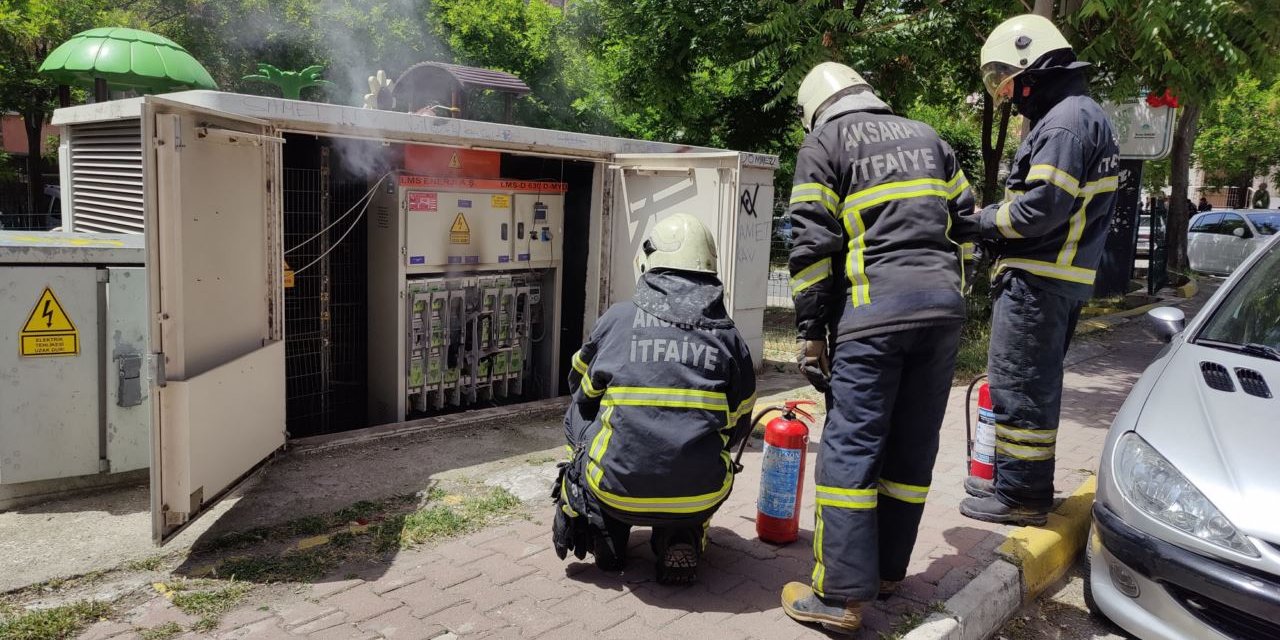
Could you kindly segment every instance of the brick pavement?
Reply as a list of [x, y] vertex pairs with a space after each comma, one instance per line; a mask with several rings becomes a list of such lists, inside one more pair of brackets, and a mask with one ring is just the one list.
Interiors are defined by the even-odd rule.
[[[531, 520], [512, 522], [434, 547], [401, 552], [388, 564], [353, 580], [347, 573], [278, 600], [247, 602], [223, 618], [222, 627], [201, 637], [236, 639], [300, 637], [320, 638], [656, 638], [665, 637], [789, 639], [824, 635], [786, 619], [779, 605], [780, 587], [789, 580], [804, 580], [811, 569], [812, 457], [807, 472], [802, 540], [780, 548], [754, 540], [754, 500], [759, 480], [760, 448], [749, 451], [734, 493], [713, 520], [701, 581], [695, 585], [672, 589], [655, 584], [645, 529], [632, 534], [632, 559], [623, 573], [602, 573], [588, 563], [559, 561], [550, 548], [547, 507]], [[897, 596], [866, 611], [864, 638], [894, 630], [903, 617], [948, 599], [991, 562], [1007, 528], [964, 519], [957, 512], [964, 472], [964, 387], [952, 391], [931, 493], [908, 575]], [[1094, 466], [1111, 418], [1159, 345], [1144, 336], [1133, 322], [1101, 337], [1079, 341], [1070, 357], [1058, 451], [1058, 489], [1068, 494]], [[125, 623], [189, 621], [159, 597], [125, 616]], [[118, 622], [101, 622], [84, 637], [137, 637]]]

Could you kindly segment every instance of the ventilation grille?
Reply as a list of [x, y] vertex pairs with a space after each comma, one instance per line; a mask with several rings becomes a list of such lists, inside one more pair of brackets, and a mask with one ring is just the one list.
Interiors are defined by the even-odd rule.
[[1235, 371], [1241, 387], [1243, 391], [1251, 395], [1268, 399], [1273, 397], [1268, 385], [1262, 374], [1255, 370], [1242, 368], [1236, 368]]
[[1228, 370], [1220, 364], [1208, 362], [1201, 362], [1200, 367], [1205, 381], [1210, 388], [1221, 391], [1228, 392], [1234, 392], [1235, 388]]
[[144, 231], [144, 202], [141, 121], [136, 119], [76, 125], [70, 128], [70, 184], [72, 210], [70, 231], [140, 234]]

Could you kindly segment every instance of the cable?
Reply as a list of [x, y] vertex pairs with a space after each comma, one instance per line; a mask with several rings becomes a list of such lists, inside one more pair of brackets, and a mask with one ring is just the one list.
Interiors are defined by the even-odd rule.
[[[284, 254], [286, 256], [298, 250], [315, 239], [321, 237], [331, 229], [337, 226], [340, 221], [346, 220], [348, 215], [351, 215], [351, 212], [356, 210], [357, 207], [368, 198], [371, 200], [380, 185], [388, 176], [395, 172], [387, 172], [380, 178], [374, 184], [366, 193], [357, 200], [355, 205], [351, 205], [351, 209], [348, 209], [346, 214], [339, 215], [337, 220], [332, 221], [329, 226], [321, 229], [312, 236], [299, 243], [295, 244], [291, 250], [285, 251]], [[297, 274], [297, 271], [292, 272]], [[365, 207], [370, 206], [366, 204]]]
[[323, 260], [328, 254], [341, 245], [345, 239], [356, 227], [359, 224], [372, 201], [371, 197], [365, 203], [359, 214], [346, 231], [323, 253], [311, 262], [300, 268], [294, 271], [295, 276]]

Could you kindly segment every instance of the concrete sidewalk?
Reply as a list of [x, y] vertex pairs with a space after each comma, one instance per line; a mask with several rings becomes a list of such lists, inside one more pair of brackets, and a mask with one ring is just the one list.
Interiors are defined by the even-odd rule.
[[[808, 464], [801, 541], [785, 547], [770, 546], [755, 539], [754, 519], [761, 453], [754, 440], [732, 495], [711, 523], [711, 543], [699, 583], [679, 589], [655, 584], [645, 529], [632, 534], [632, 558], [623, 573], [603, 573], [589, 563], [558, 560], [550, 547], [549, 504], [533, 503], [531, 519], [510, 522], [433, 547], [402, 551], [373, 570], [344, 569], [322, 581], [292, 589], [256, 589], [213, 630], [182, 637], [253, 638], [423, 638], [446, 637], [525, 638], [650, 638], [667, 637], [787, 639], [824, 635], [786, 619], [779, 605], [779, 592], [785, 581], [806, 580], [811, 568], [813, 457]], [[964, 387], [952, 391], [930, 494], [908, 577], [894, 598], [874, 605], [866, 612], [863, 638], [898, 637], [946, 608], [948, 601], [995, 563], [1010, 528], [968, 520], [957, 513], [966, 469]], [[1064, 498], [1091, 476], [1111, 418], [1160, 345], [1130, 322], [1078, 340], [1069, 357], [1058, 451], [1057, 487]], [[158, 594], [115, 620], [99, 622], [82, 636], [87, 638], [138, 637], [138, 630], [172, 622], [188, 630], [198, 621]], [[759, 406], [811, 393], [797, 377], [794, 390], [763, 399]]]

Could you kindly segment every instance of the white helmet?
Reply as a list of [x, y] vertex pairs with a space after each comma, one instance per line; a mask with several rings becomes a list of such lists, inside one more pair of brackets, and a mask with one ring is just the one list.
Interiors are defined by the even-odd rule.
[[676, 213], [658, 221], [643, 243], [641, 251], [636, 260], [637, 269], [641, 273], [657, 268], [664, 268], [687, 271], [716, 274], [717, 252], [715, 242], [709, 230], [694, 216], [682, 213]]
[[1072, 46], [1049, 19], [1039, 15], [1027, 14], [1006, 20], [994, 29], [982, 47], [980, 56], [983, 81], [989, 93], [1000, 102], [1012, 97], [1013, 79], [1046, 53], [1064, 49], [1070, 50]]
[[848, 88], [859, 86], [871, 87], [858, 73], [848, 66], [834, 62], [824, 62], [815, 66], [803, 79], [798, 90], [797, 99], [802, 111], [802, 123], [805, 131], [811, 131], [819, 110], [832, 97]]

